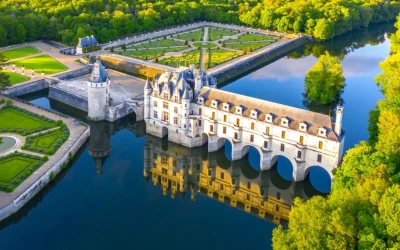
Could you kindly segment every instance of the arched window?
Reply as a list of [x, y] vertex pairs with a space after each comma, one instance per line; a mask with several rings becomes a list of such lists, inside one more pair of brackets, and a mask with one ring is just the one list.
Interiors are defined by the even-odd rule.
[[214, 125], [210, 125], [210, 131], [213, 132], [214, 131], [213, 126]]
[[266, 134], [269, 135], [270, 135], [270, 127], [267, 126], [266, 129]]
[[238, 139], [238, 134], [239, 133], [235, 132], [234, 137], [236, 139]]
[[320, 140], [318, 145], [319, 149], [322, 149], [323, 147], [323, 142], [321, 141]]
[[268, 148], [268, 141], [264, 141], [264, 148]]
[[286, 136], [286, 132], [284, 131], [283, 130], [281, 135], [283, 135], [280, 137], [285, 138]]
[[300, 136], [300, 138], [299, 143], [303, 145], [304, 143], [304, 136]]

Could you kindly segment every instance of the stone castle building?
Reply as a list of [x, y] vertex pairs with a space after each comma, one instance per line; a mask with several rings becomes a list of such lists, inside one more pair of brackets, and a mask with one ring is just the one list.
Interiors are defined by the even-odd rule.
[[84, 49], [89, 47], [98, 46], [98, 42], [96, 38], [92, 35], [91, 36], [87, 36], [82, 38], [79, 38], [78, 43], [76, 47], [76, 54], [82, 54], [84, 53]]
[[343, 107], [337, 107], [335, 124], [330, 116], [224, 91], [216, 89], [216, 81], [204, 72], [195, 70], [192, 65], [191, 68], [180, 67], [176, 71], [163, 73], [152, 82], [146, 81], [144, 92], [144, 115], [147, 133], [160, 137], [168, 136], [168, 140], [172, 141], [190, 148], [204, 145], [207, 141], [209, 152], [218, 151], [228, 140], [232, 145], [232, 160], [238, 160], [244, 157], [248, 152], [250, 147], [256, 148], [260, 155], [260, 170], [269, 170], [277, 160], [278, 156], [283, 156], [289, 159], [293, 166], [293, 179], [298, 182], [305, 179], [311, 167], [318, 166], [323, 168], [332, 176], [332, 170], [338, 166], [342, 158], [344, 141], [345, 137], [342, 128]]

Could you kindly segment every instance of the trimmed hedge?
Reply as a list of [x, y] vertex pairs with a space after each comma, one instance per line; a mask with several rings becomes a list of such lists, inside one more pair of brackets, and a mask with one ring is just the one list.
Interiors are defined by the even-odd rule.
[[41, 137], [55, 132], [56, 130], [47, 131], [42, 133], [37, 134], [32, 136], [28, 136], [26, 139], [25, 145], [21, 147], [21, 149], [30, 151], [49, 155], [53, 155], [68, 139], [70, 135], [70, 131], [69, 130], [65, 124], [64, 124], [59, 128], [62, 130], [62, 134], [57, 140], [55, 144], [49, 149], [39, 148], [32, 145], [32, 142], [33, 144], [35, 138]]

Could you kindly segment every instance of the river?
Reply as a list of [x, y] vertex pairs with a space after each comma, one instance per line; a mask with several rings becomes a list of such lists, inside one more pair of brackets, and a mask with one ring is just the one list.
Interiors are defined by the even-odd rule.
[[[328, 174], [321, 168], [314, 168], [304, 182], [292, 183], [290, 162], [282, 157], [273, 169], [261, 173], [257, 171], [258, 153], [251, 150], [248, 159], [232, 163], [229, 158], [229, 143], [218, 153], [208, 153], [205, 148], [190, 149], [144, 134], [144, 123], [136, 123], [132, 116], [115, 123], [90, 123], [92, 136], [65, 170], [21, 211], [0, 223], [0, 243], [1, 249], [153, 249], [270, 249], [273, 230], [278, 222], [287, 226], [287, 216], [295, 196], [306, 199], [316, 194], [325, 194], [329, 192], [331, 183]], [[306, 71], [317, 61], [316, 57], [326, 50], [341, 58], [347, 85], [342, 96], [344, 111], [343, 126], [346, 132], [345, 150], [368, 138], [368, 113], [383, 96], [373, 78], [380, 72], [378, 64], [388, 56], [390, 46], [387, 33], [395, 31], [390, 23], [346, 34], [326, 43], [308, 46], [222, 86], [222, 89], [258, 98], [326, 113], [332, 112], [334, 107], [313, 106], [304, 101], [302, 85]], [[23, 97], [36, 104], [83, 118], [84, 114], [46, 98], [46, 92]], [[180, 162], [189, 162], [190, 170], [168, 177], [162, 177], [163, 171], [160, 162], [173, 158]], [[222, 183], [236, 183], [234, 179], [239, 181], [234, 192], [222, 195], [218, 190]], [[176, 183], [183, 182], [188, 186], [183, 190], [177, 189]], [[238, 195], [244, 195], [245, 199], [239, 202]]]

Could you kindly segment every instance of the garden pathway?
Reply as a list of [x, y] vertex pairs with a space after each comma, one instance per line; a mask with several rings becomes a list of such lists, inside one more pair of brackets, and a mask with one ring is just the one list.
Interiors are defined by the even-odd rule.
[[[202, 50], [202, 55], [200, 68], [201, 70], [205, 70], [205, 65], [207, 54], [207, 50], [208, 49], [204, 48]], [[206, 42], [208, 41], [208, 31], [209, 27], [205, 27], [204, 30], [204, 32], [203, 41]]]

